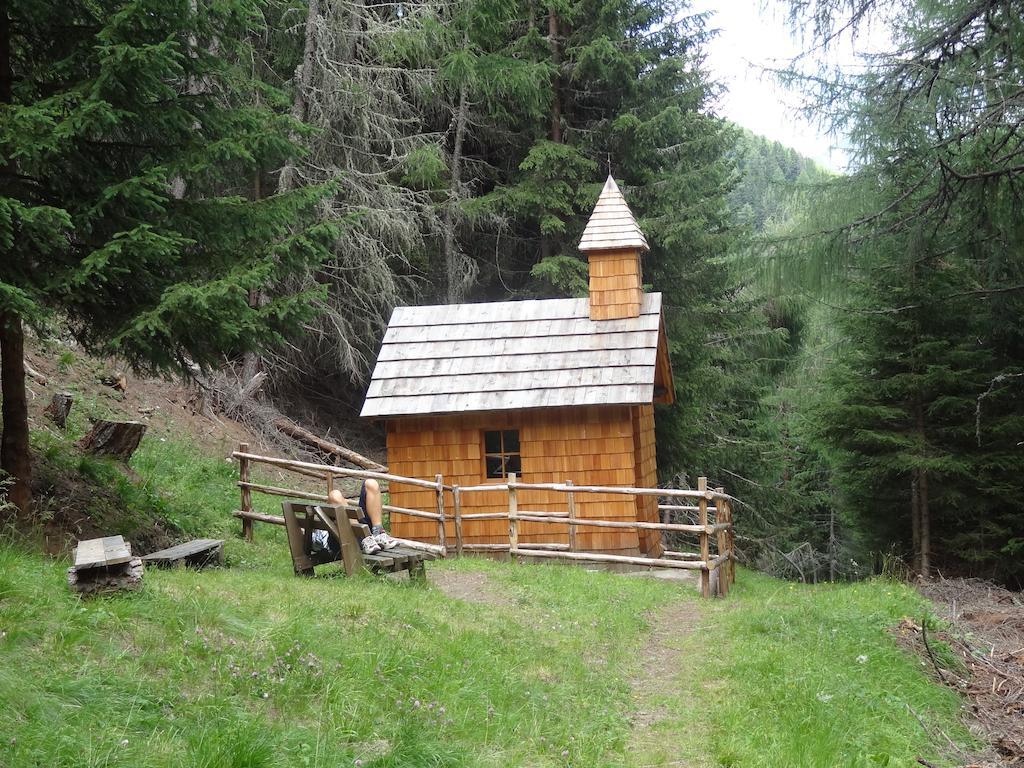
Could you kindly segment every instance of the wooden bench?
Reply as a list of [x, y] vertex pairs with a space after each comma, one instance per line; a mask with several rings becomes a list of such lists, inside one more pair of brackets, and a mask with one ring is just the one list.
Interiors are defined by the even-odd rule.
[[[425, 561], [436, 559], [432, 553], [401, 546], [369, 555], [362, 553], [361, 540], [370, 534], [369, 527], [359, 522], [359, 510], [343, 505], [317, 505], [283, 501], [282, 508], [295, 575], [314, 576], [314, 567], [337, 561], [342, 562], [346, 574], [351, 575], [361, 570], [382, 573], [408, 571], [410, 578], [425, 579]], [[325, 550], [313, 552], [313, 530], [325, 530], [334, 535], [341, 544], [340, 558]]]

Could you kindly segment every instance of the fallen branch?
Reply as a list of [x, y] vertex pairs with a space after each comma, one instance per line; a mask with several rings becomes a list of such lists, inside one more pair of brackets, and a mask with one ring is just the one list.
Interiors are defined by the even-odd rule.
[[199, 389], [200, 408], [207, 411], [212, 419], [214, 410], [240, 422], [264, 436], [268, 440], [274, 440], [274, 433], [286, 436], [320, 452], [335, 456], [360, 468], [372, 471], [386, 471], [386, 467], [354, 451], [320, 437], [285, 417], [269, 402], [260, 400], [254, 397], [268, 379], [266, 372], [258, 372], [242, 385], [229, 371], [205, 375], [197, 367], [193, 370], [194, 380]]
[[273, 420], [274, 427], [283, 434], [311, 445], [323, 452], [337, 456], [355, 465], [371, 471], [386, 471], [387, 468], [356, 452], [326, 440], [303, 428], [282, 416]]
[[945, 682], [945, 676], [930, 646], [927, 634], [927, 623], [928, 617], [926, 614], [922, 619], [921, 624], [923, 644], [940, 681]]
[[48, 380], [46, 376], [34, 369], [25, 359], [24, 364], [25, 373], [40, 385], [45, 386], [48, 384]]
[[267, 372], [259, 371], [239, 391], [239, 399], [244, 400], [253, 396], [260, 389], [267, 378]]

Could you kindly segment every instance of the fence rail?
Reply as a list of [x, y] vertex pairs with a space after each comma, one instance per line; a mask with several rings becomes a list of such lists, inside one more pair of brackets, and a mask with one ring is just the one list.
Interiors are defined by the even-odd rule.
[[[456, 555], [468, 552], [508, 552], [511, 557], [550, 558], [700, 571], [701, 592], [706, 598], [712, 594], [712, 576], [717, 571], [719, 593], [724, 596], [735, 579], [734, 532], [731, 497], [722, 488], [708, 489], [706, 478], [699, 478], [697, 490], [577, 485], [570, 483], [523, 483], [511, 472], [506, 482], [489, 485], [462, 486], [445, 484], [440, 473], [432, 481], [364, 470], [354, 470], [251, 453], [245, 442], [232, 455], [239, 463], [240, 509], [233, 514], [242, 520], [244, 538], [252, 541], [254, 521], [284, 526], [284, 518], [253, 511], [252, 492], [326, 502], [337, 478], [374, 479], [396, 485], [404, 484], [435, 491], [435, 511], [384, 505], [384, 511], [436, 521], [438, 545], [402, 540], [405, 544], [447, 556], [449, 552], [445, 522], [453, 523]], [[628, 556], [578, 550], [577, 529], [586, 527], [653, 531], [696, 535], [700, 552], [663, 550], [659, 557]], [[596, 519], [577, 516], [577, 494], [609, 494], [695, 500], [695, 504], [657, 504], [660, 513], [688, 513], [695, 522], [681, 523]], [[252, 482], [252, 464], [264, 464], [325, 482], [324, 494]], [[508, 544], [478, 544], [464, 542], [463, 525], [465, 521], [508, 520]], [[566, 512], [519, 510], [519, 491], [541, 490], [565, 494]], [[519, 542], [519, 523], [554, 524], [568, 531], [568, 543]], [[508, 507], [502, 511], [462, 514], [463, 498], [468, 493], [505, 491]], [[445, 498], [446, 492], [453, 501], [449, 513]]]

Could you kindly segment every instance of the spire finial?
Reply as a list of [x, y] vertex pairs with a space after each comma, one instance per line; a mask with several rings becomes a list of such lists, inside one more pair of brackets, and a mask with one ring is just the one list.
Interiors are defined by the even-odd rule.
[[609, 174], [595, 206], [594, 210], [584, 230], [579, 246], [580, 251], [585, 253], [590, 251], [635, 248], [639, 250], [649, 250], [649, 247], [613, 177]]

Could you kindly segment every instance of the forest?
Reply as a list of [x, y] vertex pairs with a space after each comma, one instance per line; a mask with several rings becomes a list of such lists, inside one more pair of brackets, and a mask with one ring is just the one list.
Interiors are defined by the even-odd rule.
[[744, 501], [736, 511], [745, 557], [762, 569], [801, 580], [857, 578], [900, 563], [911, 572], [976, 575], [1020, 587], [1024, 576], [1024, 55], [1024, 5], [1018, 0], [788, 0], [791, 26], [811, 50], [827, 50], [874, 24], [886, 24], [892, 45], [854, 70], [786, 69], [775, 75], [805, 90], [810, 111], [852, 145], [846, 172], [828, 172], [792, 148], [758, 137], [715, 114], [718, 86], [705, 66], [705, 48], [715, 29], [709, 17], [667, 0], [433, 0], [376, 3], [352, 0], [67, 0], [59, 13], [37, 0], [8, 0], [0, 12], [0, 305], [4, 493], [22, 515], [32, 515], [32, 468], [23, 366], [26, 336], [66, 332], [91, 353], [116, 356], [137, 372], [230, 379], [237, 389], [264, 373], [263, 398], [284, 413], [345, 422], [358, 410], [389, 315], [395, 306], [586, 295], [587, 267], [575, 247], [606, 175], [616, 177], [652, 248], [643, 261], [644, 282], [663, 294], [677, 396], [656, 412], [660, 482], [685, 488], [704, 475]]

